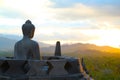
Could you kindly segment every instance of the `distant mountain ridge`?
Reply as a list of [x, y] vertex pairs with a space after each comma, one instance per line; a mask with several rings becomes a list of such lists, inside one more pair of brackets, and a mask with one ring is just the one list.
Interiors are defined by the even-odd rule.
[[64, 48], [69, 48], [70, 51], [72, 48], [73, 51], [77, 50], [82, 51], [88, 50], [92, 50], [104, 52], [120, 52], [120, 49], [111, 47], [109, 46], [98, 46], [94, 44], [88, 44], [90, 43], [85, 44], [79, 43], [75, 43], [77, 44], [67, 45], [63, 45], [63, 49], [67, 50]]
[[14, 40], [19, 40], [23, 37], [21, 36], [11, 34], [0, 34], [0, 37], [2, 37]]
[[[0, 51], [13, 51], [14, 50], [14, 46], [16, 42], [19, 41], [21, 38], [19, 36], [14, 36], [14, 35], [12, 35], [8, 37], [6, 35], [0, 35]], [[51, 46], [49, 44], [45, 44], [46, 43], [38, 42], [39, 45], [40, 45], [40, 47], [48, 47], [48, 46]], [[14, 36], [13, 39], [12, 36]], [[19, 38], [17, 39], [17, 38]], [[16, 39], [15, 38], [16, 38]], [[17, 39], [17, 40], [16, 39]], [[19, 39], [19, 40], [18, 40]]]
[[4, 37], [0, 37], [0, 50], [3, 51], [7, 51], [11, 50], [9, 51], [13, 50], [14, 46], [14, 44], [18, 41], [10, 39]]
[[[78, 43], [69, 45], [65, 44], [67, 45], [62, 45], [61, 49], [63, 54], [70, 53], [95, 53], [93, 52], [98, 53], [96, 52], [100, 53], [102, 52], [103, 53], [120, 53], [120, 49], [111, 47], [109, 46], [99, 46], [92, 44], [87, 44]], [[55, 49], [55, 46], [49, 46], [51, 47], [42, 48], [41, 47], [42, 53], [54, 53]]]
[[[98, 53], [102, 52], [115, 53], [120, 53], [120, 49], [111, 47], [109, 46], [98, 46], [94, 44], [89, 44], [78, 43], [74, 44], [68, 44], [70, 45], [66, 44], [61, 45], [61, 49], [63, 54], [68, 53], [77, 53], [75, 54], [80, 53]], [[14, 49], [14, 47], [15, 43], [19, 40], [14, 39], [16, 38], [19, 38], [19, 36], [12, 35], [11, 36], [7, 35], [7, 37], [5, 34], [5, 36], [0, 34], [0, 51], [13, 51]], [[55, 45], [53, 46], [49, 45], [51, 44], [47, 44], [40, 42], [38, 42], [40, 46], [40, 51], [42, 54], [46, 53], [50, 53], [54, 54], [55, 49]], [[13, 36], [13, 38], [11, 37]]]

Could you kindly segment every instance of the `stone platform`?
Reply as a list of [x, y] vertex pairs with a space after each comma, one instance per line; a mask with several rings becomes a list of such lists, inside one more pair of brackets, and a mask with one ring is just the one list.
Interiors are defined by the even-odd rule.
[[53, 56], [44, 56], [43, 55], [42, 60], [17, 60], [10, 58], [8, 58], [0, 59], [0, 80], [78, 80], [82, 79], [83, 75], [81, 73], [80, 68], [79, 59], [74, 58], [70, 57]]

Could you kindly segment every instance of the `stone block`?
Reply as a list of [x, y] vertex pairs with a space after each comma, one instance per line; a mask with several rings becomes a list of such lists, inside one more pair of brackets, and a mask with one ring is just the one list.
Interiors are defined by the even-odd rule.
[[79, 70], [80, 66], [79, 68], [79, 63], [78, 59], [74, 59], [70, 58], [72, 59], [68, 59], [66, 65], [65, 64], [65, 69], [70, 73], [68, 74], [73, 74], [80, 73], [80, 68]]
[[53, 76], [58, 75], [67, 75], [68, 73], [65, 69], [64, 67], [66, 63], [66, 60], [49, 60], [48, 62], [52, 68], [49, 70], [49, 75]]
[[33, 61], [34, 60], [29, 60], [28, 63], [30, 65], [30, 69], [27, 73], [27, 75], [34, 75], [39, 76], [37, 75], [42, 76], [47, 75], [48, 69], [48, 67], [46, 61], [35, 60]]
[[24, 66], [25, 62], [24, 60], [6, 60], [6, 65], [3, 66], [9, 66], [9, 67], [5, 73], [5, 74], [15, 76], [20, 75], [24, 75], [25, 74], [24, 70]]

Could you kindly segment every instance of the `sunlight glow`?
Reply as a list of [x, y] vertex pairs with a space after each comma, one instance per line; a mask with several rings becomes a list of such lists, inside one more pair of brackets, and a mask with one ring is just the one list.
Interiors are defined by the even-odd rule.
[[90, 43], [93, 43], [99, 45], [107, 45], [117, 47], [119, 47], [120, 42], [120, 38], [118, 37], [120, 33], [120, 30], [115, 30], [117, 29], [113, 30], [115, 29], [111, 30], [101, 30], [93, 31], [93, 30], [87, 33], [91, 35], [92, 34], [99, 35], [99, 38], [95, 40], [90, 41]]
[[27, 17], [25, 18], [38, 18], [38, 17], [42, 19], [50, 16], [49, 15], [48, 13], [47, 15], [48, 11], [48, 6], [52, 5], [52, 3], [48, 0], [3, 0], [2, 4], [4, 5], [1, 7], [9, 8], [9, 9], [18, 11], [22, 13]]

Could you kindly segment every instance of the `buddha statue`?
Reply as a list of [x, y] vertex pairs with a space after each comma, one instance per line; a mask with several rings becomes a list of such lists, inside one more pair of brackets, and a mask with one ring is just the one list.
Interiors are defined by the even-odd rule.
[[40, 60], [40, 52], [38, 43], [36, 41], [30, 40], [32, 39], [34, 35], [35, 27], [30, 20], [28, 20], [24, 23], [26, 24], [23, 24], [22, 29], [23, 34], [23, 38], [15, 44], [14, 49], [14, 58], [17, 59], [22, 60], [20, 59], [24, 60], [29, 59], [36, 60]]

